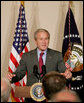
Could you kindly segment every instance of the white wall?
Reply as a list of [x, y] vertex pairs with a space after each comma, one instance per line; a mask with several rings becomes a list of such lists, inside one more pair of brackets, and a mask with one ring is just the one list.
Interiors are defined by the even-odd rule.
[[[64, 30], [65, 20], [66, 14], [68, 10], [68, 1], [25, 1], [25, 10], [27, 25], [28, 29], [28, 33], [30, 44], [30, 46], [31, 50], [35, 48], [36, 47], [34, 42], [33, 35], [34, 31], [38, 28], [43, 28], [47, 29], [50, 33], [51, 35], [49, 47], [56, 50], [61, 51], [62, 49], [63, 36]], [[8, 69], [8, 66], [10, 54], [11, 49], [14, 35], [16, 25], [18, 17], [20, 4], [20, 1], [1, 1], [1, 75], [4, 76]], [[78, 28], [79, 34], [81, 38], [83, 44], [83, 2], [81, 1], [73, 1], [71, 8], [73, 11], [75, 20]]]

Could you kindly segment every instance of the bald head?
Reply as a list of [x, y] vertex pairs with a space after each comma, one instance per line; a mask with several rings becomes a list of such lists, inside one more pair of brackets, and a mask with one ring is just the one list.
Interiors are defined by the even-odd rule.
[[52, 101], [55, 102], [80, 102], [81, 101], [79, 97], [76, 93], [76, 92], [69, 90], [63, 90], [57, 93], [57, 94], [53, 96]]

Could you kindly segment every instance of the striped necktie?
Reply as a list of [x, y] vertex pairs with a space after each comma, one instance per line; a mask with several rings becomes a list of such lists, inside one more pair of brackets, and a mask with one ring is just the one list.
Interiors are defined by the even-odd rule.
[[40, 74], [42, 71], [43, 60], [42, 57], [44, 53], [42, 51], [40, 54], [39, 60], [39, 64]]

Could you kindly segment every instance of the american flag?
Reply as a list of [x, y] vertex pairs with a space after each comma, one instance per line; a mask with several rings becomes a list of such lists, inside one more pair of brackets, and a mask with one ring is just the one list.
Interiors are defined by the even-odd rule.
[[[15, 72], [19, 64], [19, 62], [23, 54], [24, 53], [29, 51], [30, 50], [29, 41], [27, 30], [27, 25], [25, 17], [25, 9], [23, 4], [21, 4], [20, 7], [19, 11], [19, 15], [17, 23], [17, 26], [15, 30], [14, 40], [13, 43], [11, 53], [10, 52], [9, 67], [8, 68], [9, 72], [13, 73], [14, 72]], [[14, 96], [15, 88], [15, 86], [25, 86], [26, 84], [26, 76], [28, 75], [25, 75], [23, 79], [18, 82], [11, 84], [12, 87], [11, 94], [10, 98], [11, 97], [9, 100], [9, 102], [11, 98], [12, 103], [13, 101], [18, 102], [24, 102], [24, 99], [22, 98], [18, 98]]]

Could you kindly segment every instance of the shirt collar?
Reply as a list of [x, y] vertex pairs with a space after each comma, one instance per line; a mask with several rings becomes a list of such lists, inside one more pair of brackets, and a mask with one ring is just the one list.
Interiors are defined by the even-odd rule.
[[[37, 52], [39, 56], [42, 51], [37, 48]], [[45, 54], [47, 53], [47, 48], [45, 51], [42, 52]]]

